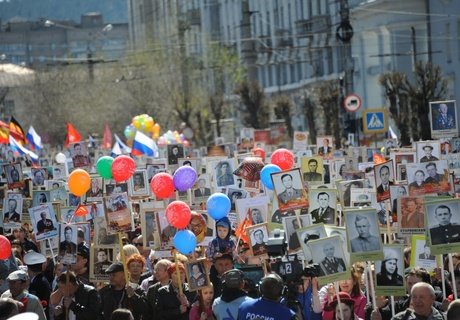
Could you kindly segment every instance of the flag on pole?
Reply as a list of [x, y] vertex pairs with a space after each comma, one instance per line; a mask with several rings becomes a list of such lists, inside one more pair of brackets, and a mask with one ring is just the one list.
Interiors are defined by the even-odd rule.
[[33, 150], [41, 150], [42, 146], [41, 138], [37, 133], [33, 127], [34, 126], [30, 126], [28, 131], [26, 137]]
[[158, 148], [155, 142], [149, 137], [143, 133], [137, 130], [133, 141], [132, 152], [132, 154], [136, 155], [140, 155], [144, 154], [147, 156], [154, 157], [158, 152]]
[[79, 142], [81, 141], [81, 136], [79, 132], [75, 129], [73, 125], [69, 122], [68, 124], [67, 122], [67, 133], [66, 138], [65, 147], [68, 147], [69, 144]]
[[38, 162], [38, 155], [22, 146], [22, 144], [21, 146], [11, 134], [9, 137], [9, 141], [10, 147], [20, 155], [29, 155], [33, 162]]
[[0, 121], [0, 144], [9, 144], [9, 125], [2, 121]]
[[105, 125], [103, 137], [102, 148], [105, 149], [110, 149], [110, 148], [112, 145], [112, 134], [108, 124], [107, 122]]
[[16, 140], [15, 141], [22, 145], [26, 143], [26, 139], [24, 131], [18, 121], [12, 116], [10, 120], [9, 126], [10, 136], [14, 136], [12, 137]]
[[88, 147], [89, 148], [95, 148], [96, 146], [96, 144], [94, 139], [91, 134], [90, 136], [89, 134]]
[[113, 146], [111, 153], [111, 157], [115, 158], [117, 156], [122, 154], [121, 147], [120, 149], [120, 144], [116, 141]]
[[114, 134], [115, 139], [121, 149], [122, 152], [125, 153], [131, 153], [131, 148], [129, 147], [125, 144], [123, 142], [118, 136], [119, 135]]
[[382, 163], [386, 161], [384, 156], [376, 152], [373, 152], [373, 159], [374, 165], [377, 165]]

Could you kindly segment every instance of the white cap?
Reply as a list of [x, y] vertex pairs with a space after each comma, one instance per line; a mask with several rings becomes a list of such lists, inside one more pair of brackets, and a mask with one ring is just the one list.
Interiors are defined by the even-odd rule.
[[27, 265], [32, 265], [41, 264], [46, 262], [46, 257], [43, 255], [34, 251], [31, 251], [24, 256], [24, 263]]

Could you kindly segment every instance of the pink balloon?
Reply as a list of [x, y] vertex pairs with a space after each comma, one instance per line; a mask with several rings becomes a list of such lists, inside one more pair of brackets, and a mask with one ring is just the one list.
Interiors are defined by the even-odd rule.
[[181, 201], [173, 201], [167, 206], [166, 211], [166, 217], [170, 225], [171, 225], [179, 229], [183, 229], [188, 226], [191, 218], [191, 211], [189, 207], [185, 202]]
[[120, 182], [128, 180], [134, 173], [136, 169], [136, 165], [134, 160], [130, 157], [126, 155], [121, 155], [117, 157], [113, 160], [112, 167], [112, 175], [114, 180], [118, 182]]
[[282, 169], [280, 170], [288, 170], [293, 168], [294, 164], [294, 154], [290, 151], [286, 149], [282, 148], [277, 150], [271, 155], [271, 163], [276, 165]]
[[163, 173], [158, 173], [154, 175], [150, 183], [150, 186], [152, 191], [158, 199], [159, 198], [168, 198], [172, 196], [174, 192], [174, 185], [173, 178], [170, 174], [162, 172]]

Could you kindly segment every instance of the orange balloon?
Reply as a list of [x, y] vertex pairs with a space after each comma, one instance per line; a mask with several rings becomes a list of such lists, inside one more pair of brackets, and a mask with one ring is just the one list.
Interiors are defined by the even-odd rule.
[[68, 180], [68, 183], [69, 191], [76, 196], [81, 196], [85, 194], [90, 188], [91, 179], [89, 173], [82, 169], [76, 169], [70, 173]]
[[157, 123], [156, 122], [153, 126], [152, 130], [153, 132], [153, 136], [157, 138], [158, 136], [159, 138], [160, 130], [161, 129], [159, 124]]

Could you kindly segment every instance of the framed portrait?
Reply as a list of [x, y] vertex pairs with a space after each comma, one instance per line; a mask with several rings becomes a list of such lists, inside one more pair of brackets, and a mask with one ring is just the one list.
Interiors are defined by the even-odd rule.
[[312, 221], [314, 224], [321, 223], [332, 225], [336, 225], [336, 213], [337, 195], [337, 191], [333, 189], [309, 189], [309, 212], [312, 218]]
[[49, 191], [49, 198], [51, 202], [59, 202], [61, 205], [66, 206], [67, 204], [68, 199], [68, 195], [66, 190], [64, 186], [62, 186], [57, 188], [56, 188]]
[[18, 228], [21, 226], [23, 209], [23, 198], [21, 193], [12, 192], [8, 192], [3, 200], [3, 227], [8, 229], [9, 228]]
[[66, 179], [67, 174], [66, 172], [65, 165], [61, 164], [57, 165], [53, 165], [52, 169], [53, 179]]
[[308, 201], [308, 197], [304, 188], [300, 171], [299, 167], [291, 170], [279, 172], [271, 174], [271, 178], [273, 183], [274, 189], [275, 194], [278, 201], [279, 210], [284, 211], [296, 209], [306, 207], [309, 205]]
[[75, 143], [69, 144], [69, 148], [71, 159], [72, 157], [73, 168], [77, 168], [88, 167], [90, 166], [90, 158], [89, 158], [87, 149], [85, 143], [81, 142], [79, 142]]
[[175, 193], [176, 199], [177, 200], [179, 200], [185, 202], [190, 205], [192, 204], [192, 196], [191, 189], [189, 189], [185, 191], [177, 191], [177, 189]]
[[377, 213], [374, 208], [364, 208], [362, 209], [344, 210], [345, 224], [347, 232], [348, 246], [350, 254], [350, 262], [353, 263], [357, 261], [362, 261], [379, 260], [383, 259], [382, 246], [378, 221]]
[[333, 137], [331, 136], [320, 136], [316, 137], [317, 154], [321, 156], [327, 156], [332, 154], [334, 148], [333, 145]]
[[[398, 199], [402, 197], [408, 196], [408, 188], [407, 184], [397, 184], [390, 186], [390, 197], [392, 214], [395, 215], [397, 214], [399, 210], [397, 200]], [[400, 221], [399, 218], [398, 221]]]
[[431, 134], [433, 137], [442, 138], [454, 137], [458, 136], [457, 112], [456, 107], [456, 100], [450, 100], [448, 101], [433, 101], [429, 103], [429, 109], [430, 111], [429, 116], [431, 127]]
[[129, 193], [131, 196], [140, 197], [145, 197], [149, 196], [150, 192], [150, 188], [148, 182], [147, 174], [146, 170], [136, 170], [133, 175], [128, 181], [128, 187]]
[[399, 203], [398, 212], [399, 232], [402, 234], [425, 234], [425, 219], [424, 204], [425, 200], [424, 197], [400, 196], [402, 197], [397, 198], [397, 203]]
[[301, 228], [296, 230], [301, 247], [304, 257], [304, 259], [308, 261], [312, 260], [312, 254], [310, 248], [307, 244], [311, 241], [327, 237], [324, 224], [314, 224], [309, 226]]
[[249, 149], [254, 147], [254, 129], [245, 127], [240, 130], [240, 143], [239, 147], [242, 149]]
[[67, 204], [70, 206], [74, 206], [74, 207], [78, 206], [81, 202], [81, 197], [73, 195], [73, 194], [69, 192], [68, 195], [68, 199]]
[[428, 241], [431, 245], [431, 252], [436, 255], [439, 254], [443, 254], [460, 250], [460, 216], [456, 213], [460, 212], [460, 198], [455, 199], [447, 199], [425, 202], [425, 223], [427, 231], [426, 233]]
[[253, 257], [268, 257], [267, 250], [268, 239], [269, 237], [268, 226], [265, 222], [265, 224], [261, 224], [253, 226], [246, 228], [247, 235], [248, 235], [250, 251]]
[[69, 224], [59, 223], [59, 255], [60, 261], [64, 264], [76, 264], [77, 246], [77, 233], [78, 235], [77, 225], [73, 224]]
[[294, 131], [293, 138], [293, 150], [301, 151], [306, 150], [308, 146], [308, 142], [309, 132], [305, 131]]
[[22, 201], [23, 205], [22, 209], [23, 217], [22, 215], [21, 219], [24, 220], [24, 215], [25, 215], [29, 216], [28, 211], [29, 213], [29, 210], [32, 206], [32, 198], [22, 198]]
[[189, 285], [189, 291], [195, 291], [200, 290], [210, 286], [210, 282], [209, 275], [206, 268], [206, 258], [196, 260], [187, 262], [185, 266], [187, 281]]
[[107, 248], [119, 246], [119, 242], [118, 239], [117, 234], [109, 234], [108, 229], [105, 217], [96, 217], [94, 220], [94, 239], [93, 241], [95, 246]]
[[182, 158], [178, 160], [179, 167], [187, 165], [193, 167], [198, 174], [200, 171], [201, 163], [200, 159], [196, 158]]
[[301, 157], [301, 165], [303, 180], [308, 182], [310, 185], [317, 184], [322, 184], [324, 181], [323, 176], [324, 170], [322, 157]]
[[408, 164], [407, 168], [409, 195], [414, 196], [424, 195], [432, 193], [444, 193], [452, 191], [452, 185], [450, 179], [446, 160], [442, 160], [438, 161], [434, 161], [425, 163]]
[[308, 247], [310, 248], [312, 256], [312, 260], [319, 265], [319, 275], [318, 280], [320, 284], [324, 284], [350, 278], [348, 268], [342, 248], [341, 240], [339, 236], [334, 236], [332, 237], [326, 237], [321, 239], [308, 241]]
[[51, 203], [47, 203], [36, 206], [29, 209], [30, 218], [35, 234], [37, 242], [39, 241], [58, 236], [58, 225], [55, 213], [53, 207]]
[[6, 175], [6, 177], [8, 189], [23, 188], [24, 186], [24, 180], [23, 175], [22, 168], [20, 163], [10, 163], [12, 164], [7, 164], [3, 165], [3, 169]]
[[375, 274], [376, 294], [380, 295], [399, 296], [406, 294], [404, 272], [404, 260], [403, 245], [383, 245], [383, 260], [375, 261]]
[[202, 174], [198, 176], [196, 184], [196, 188], [193, 189], [193, 201], [195, 204], [203, 202], [205, 202], [212, 192], [211, 191], [211, 186], [207, 175], [206, 174]]
[[57, 188], [58, 188], [65, 185], [65, 182], [61, 180], [46, 180], [45, 182], [46, 190], [51, 190]]
[[381, 202], [390, 198], [390, 186], [394, 184], [395, 179], [393, 162], [394, 161], [390, 160], [375, 166], [374, 167], [375, 182], [377, 194], [377, 202]]
[[113, 194], [104, 198], [104, 205], [108, 230], [111, 233], [123, 232], [127, 232], [131, 231], [132, 227], [132, 218], [128, 203], [128, 197], [127, 193], [123, 193], [119, 194]]
[[141, 226], [143, 238], [143, 245], [145, 249], [155, 249], [155, 243], [159, 243], [159, 236], [156, 227], [157, 225], [155, 220], [156, 218], [156, 212], [161, 209], [164, 209], [164, 205], [163, 201], [141, 201], [140, 204], [140, 210]]
[[404, 163], [400, 163], [396, 165], [396, 172], [397, 180], [402, 181], [407, 181], [407, 164]]
[[375, 201], [376, 202], [377, 202], [376, 197], [376, 193], [374, 189], [368, 188], [352, 188], [350, 191], [350, 199], [351, 207], [372, 207]]
[[421, 163], [428, 162], [438, 161], [439, 160], [441, 155], [440, 148], [440, 141], [438, 140], [433, 140], [431, 141], [420, 141], [416, 142], [416, 146], [417, 162]]
[[185, 156], [184, 149], [182, 144], [170, 144], [167, 146], [168, 154], [168, 165], [178, 165], [178, 162], [179, 158], [184, 158]]
[[41, 158], [40, 157], [39, 162], [40, 167], [47, 168], [50, 164], [51, 162], [49, 158]]
[[[199, 217], [193, 216], [187, 228], [193, 232], [197, 237], [200, 246], [207, 246], [212, 240], [215, 236], [215, 221], [209, 218], [207, 211], [203, 210], [196, 210], [197, 214], [199, 214]], [[228, 217], [233, 228], [231, 215], [229, 213]], [[201, 242], [199, 240], [202, 238]]]
[[359, 162], [358, 160], [359, 158], [354, 156], [353, 154], [348, 154], [344, 156], [344, 163], [345, 165], [343, 171], [348, 171], [352, 172], [354, 171], [358, 171]]
[[309, 215], [304, 215], [300, 216], [294, 215], [296, 216], [292, 216], [284, 217], [282, 220], [283, 227], [285, 231], [285, 239], [288, 245], [288, 253], [294, 253], [302, 249], [301, 248], [300, 241], [296, 230], [312, 225], [311, 216]]
[[345, 257], [345, 261], [348, 266], [350, 259], [350, 254], [348, 250], [348, 246], [347, 235], [345, 227], [340, 227], [328, 225], [325, 225], [325, 227], [326, 233], [328, 237], [337, 236], [340, 238], [341, 243], [343, 252]]
[[458, 137], [456, 137], [449, 140], [451, 147], [450, 153], [455, 154], [456, 154], [460, 153], [460, 138]]
[[90, 279], [94, 281], [105, 281], [109, 280], [109, 275], [105, 273], [106, 269], [115, 261], [116, 261], [116, 257], [118, 252], [115, 248], [107, 248], [91, 246], [90, 249]]
[[228, 196], [231, 202], [231, 210], [234, 211], [236, 202], [240, 199], [244, 199], [248, 197], [248, 193], [247, 191], [243, 189], [229, 188], [223, 188], [227, 190], [221, 190], [222, 193], [226, 193]]
[[[241, 223], [247, 216], [252, 222], [254, 221], [260, 223], [266, 223], [268, 216], [268, 208], [269, 198], [266, 196], [258, 196], [250, 198], [237, 199], [235, 203], [236, 212], [238, 213], [238, 221]], [[258, 208], [260, 212], [255, 212], [254, 220], [251, 214], [251, 209]]]
[[35, 190], [32, 192], [33, 204], [34, 208], [36, 206], [50, 202], [51, 202], [50, 197], [50, 191], [42, 190]]
[[102, 200], [103, 194], [103, 178], [99, 176], [91, 176], [91, 185], [90, 189], [86, 192], [86, 200], [89, 201], [98, 201]]
[[114, 194], [128, 193], [128, 183], [124, 182], [125, 183], [109, 183], [105, 184], [105, 190], [106, 196], [110, 196]]
[[226, 160], [221, 160], [214, 163], [213, 169], [211, 172], [213, 176], [214, 187], [217, 188], [228, 187], [226, 188], [232, 187], [236, 187], [237, 177], [233, 173], [237, 167], [235, 159], [224, 159]]
[[70, 206], [72, 207], [61, 207], [60, 213], [57, 218], [58, 218], [59, 222], [63, 223], [67, 223], [78, 222], [73, 220], [75, 220], [74, 214], [75, 214], [76, 207]]
[[48, 170], [45, 168], [31, 168], [31, 174], [33, 185], [33, 187], [44, 186], [45, 186], [45, 180], [49, 179], [48, 178]]
[[59, 238], [57, 235], [56, 237], [50, 238], [45, 241], [41, 241], [40, 244], [40, 252], [46, 256], [48, 255], [48, 253], [55, 255], [53, 256], [58, 256], [59, 246]]
[[167, 171], [167, 159], [156, 159], [151, 162], [153, 163], [148, 163], [146, 164], [147, 178], [149, 182], [149, 184], [152, 178], [156, 173], [165, 172]]
[[341, 202], [342, 208], [351, 206], [351, 190], [355, 188], [364, 188], [364, 179], [355, 179], [357, 180], [344, 181], [340, 181], [336, 183], [340, 200]]
[[427, 243], [425, 235], [414, 235], [410, 238], [412, 239], [411, 246], [412, 250], [411, 251], [410, 263], [410, 267], [418, 266], [424, 268], [429, 272], [432, 272], [437, 267], [437, 263], [440, 259], [431, 252], [431, 246]]
[[171, 249], [172, 245], [172, 241], [177, 231], [177, 229], [169, 224], [167, 220], [165, 210], [156, 211], [156, 217], [157, 229], [159, 234], [160, 242], [156, 244], [156, 249], [167, 250]]
[[32, 197], [33, 186], [32, 185], [32, 179], [28, 178], [24, 179], [24, 185], [20, 190], [23, 196], [23, 197], [28, 198]]

